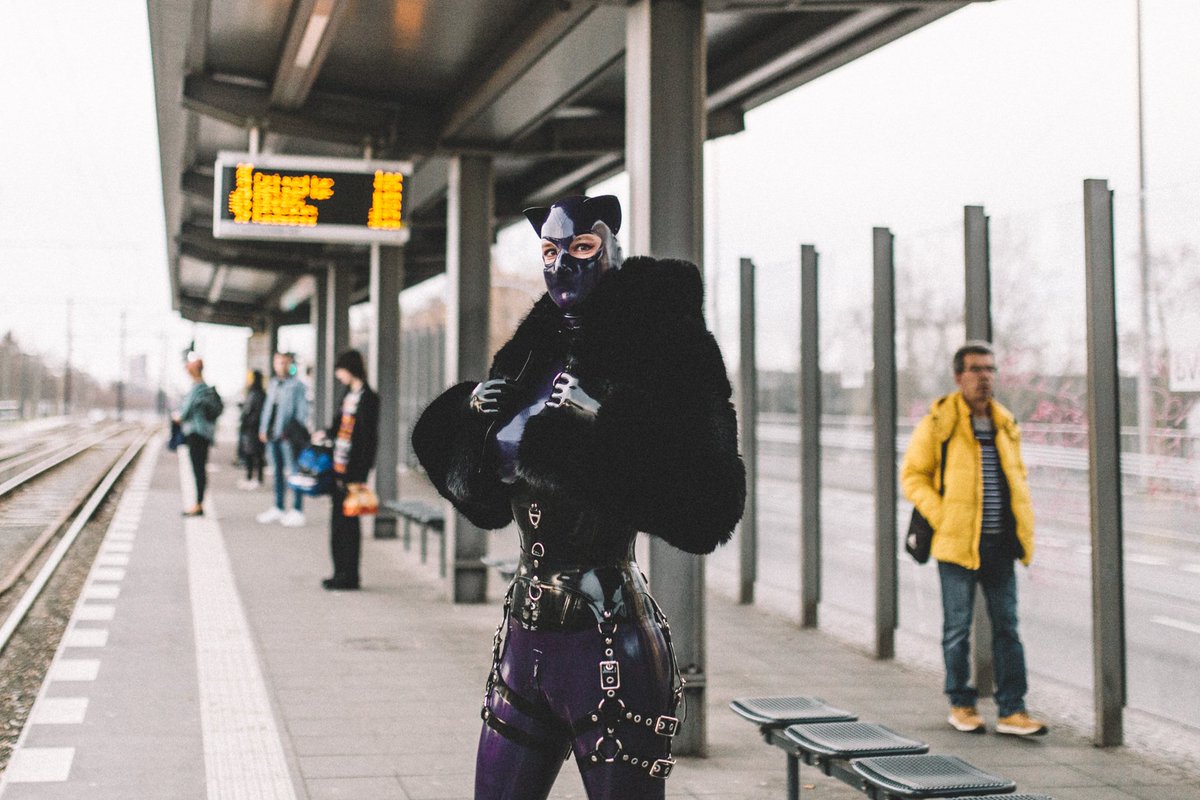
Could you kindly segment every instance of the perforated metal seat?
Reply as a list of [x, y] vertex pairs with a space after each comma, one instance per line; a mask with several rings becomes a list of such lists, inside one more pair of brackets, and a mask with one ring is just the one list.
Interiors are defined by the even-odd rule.
[[956, 757], [936, 755], [898, 755], [863, 758], [851, 762], [852, 769], [866, 782], [864, 789], [875, 800], [887, 798], [959, 798], [1012, 793], [1017, 785], [1012, 781], [986, 772]]
[[735, 713], [765, 729], [783, 728], [793, 724], [842, 721], [856, 721], [858, 716], [839, 708], [828, 705], [821, 698], [805, 696], [783, 696], [781, 697], [743, 698], [733, 700], [729, 706]]
[[[861, 722], [832, 722], [828, 723], [795, 724], [788, 727], [784, 733], [785, 737], [807, 755], [819, 760], [843, 760], [877, 756], [928, 753], [928, 744], [899, 734], [881, 724]], [[811, 764], [814, 758], [806, 758]]]
[[729, 707], [738, 715], [758, 725], [766, 743], [781, 747], [787, 755], [787, 797], [793, 800], [799, 797], [799, 760], [796, 748], [783, 734], [783, 729], [790, 725], [801, 723], [852, 722], [857, 720], [856, 716], [844, 710], [828, 705], [821, 698], [806, 696], [781, 696], [779, 697], [743, 698], [733, 700]]

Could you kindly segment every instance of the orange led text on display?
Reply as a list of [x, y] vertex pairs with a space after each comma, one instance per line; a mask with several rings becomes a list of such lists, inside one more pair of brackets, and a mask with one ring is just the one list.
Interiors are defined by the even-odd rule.
[[403, 174], [376, 170], [374, 174], [372, 205], [368, 214], [367, 227], [374, 229], [398, 229], [402, 227], [401, 213], [403, 190]]
[[229, 208], [235, 222], [309, 227], [317, 225], [319, 214], [318, 207], [307, 202], [328, 200], [334, 196], [334, 179], [315, 175], [285, 175], [255, 171], [251, 164], [238, 164], [235, 175], [235, 185], [228, 198]]

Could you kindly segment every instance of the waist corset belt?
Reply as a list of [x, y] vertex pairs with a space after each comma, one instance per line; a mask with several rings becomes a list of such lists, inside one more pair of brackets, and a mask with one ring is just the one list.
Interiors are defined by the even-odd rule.
[[606, 622], [625, 622], [654, 615], [654, 607], [644, 580], [635, 562], [627, 561], [620, 564], [584, 569], [550, 570], [535, 568], [523, 558], [511, 587], [511, 614], [525, 629], [572, 631], [587, 629]]
[[531, 630], [580, 630], [605, 622], [625, 621], [654, 615], [654, 611], [645, 580], [632, 556], [636, 531], [595, 513], [540, 502], [526, 493], [518, 492], [512, 500], [513, 514], [521, 533], [521, 559], [510, 590], [511, 614], [522, 626]]

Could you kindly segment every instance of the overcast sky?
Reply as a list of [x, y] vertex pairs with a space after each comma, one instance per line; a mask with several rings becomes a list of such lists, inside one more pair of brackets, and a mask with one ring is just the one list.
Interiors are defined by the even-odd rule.
[[[737, 259], [746, 255], [758, 261], [769, 298], [794, 294], [794, 263], [800, 242], [814, 242], [822, 252], [823, 292], [833, 304], [850, 307], [869, 294], [870, 228], [889, 225], [897, 237], [897, 252], [960, 253], [962, 205], [983, 203], [993, 218], [993, 235], [1008, 252], [1062, 250], [1062, 288], [1038, 294], [1040, 313], [1053, 315], [1060, 294], [1066, 320], [1083, 320], [1074, 297], [1082, 288], [1082, 265], [1071, 264], [1083, 178], [1107, 178], [1118, 193], [1118, 248], [1128, 258], [1136, 185], [1135, 0], [996, 0], [971, 6], [748, 114], [747, 132], [707, 144], [707, 258], [720, 328], [729, 329]], [[196, 332], [218, 382], [235, 390], [242, 373], [245, 331], [184, 324], [170, 312], [148, 34], [143, 0], [0, 0], [0, 104], [7, 122], [0, 131], [0, 331], [13, 329], [24, 346], [62, 358], [66, 351], [67, 297], [73, 298], [74, 361], [105, 377], [116, 377], [120, 312], [128, 314], [129, 353], [146, 353], [154, 375], [164, 361], [174, 373], [178, 349]], [[1200, 47], [1200, 4], [1192, 0], [1146, 0], [1146, 128], [1153, 242], [1199, 242]], [[536, 250], [526, 226], [502, 234], [499, 258], [507, 265]], [[787, 337], [782, 323], [768, 326], [766, 349], [786, 364]], [[948, 257], [924, 272], [957, 276], [962, 267]], [[825, 357], [844, 370], [846, 354], [832, 343]], [[763, 313], [786, 318], [795, 306], [791, 299]]]

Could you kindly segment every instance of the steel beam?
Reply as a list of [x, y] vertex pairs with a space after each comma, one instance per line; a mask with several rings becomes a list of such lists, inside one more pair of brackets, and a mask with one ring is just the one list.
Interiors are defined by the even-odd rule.
[[896, 420], [895, 291], [893, 236], [888, 228], [874, 228], [873, 233], [874, 275], [873, 325], [874, 468], [875, 519], [875, 598], [876, 658], [893, 659], [898, 599], [896, 506], [897, 502], [897, 424]]
[[536, 67], [544, 57], [594, 11], [588, 4], [575, 4], [564, 7], [558, 4], [537, 4], [517, 28], [520, 34], [499, 48], [501, 54], [475, 73], [479, 78], [478, 82], [454, 101], [442, 133], [443, 138], [452, 138], [462, 134], [471, 123], [494, 108], [522, 80], [540, 72]]
[[1094, 743], [1104, 747], [1123, 745], [1123, 710], [1127, 697], [1123, 552], [1122, 478], [1120, 468], [1120, 432], [1118, 351], [1112, 193], [1105, 180], [1085, 180], [1084, 189], [1088, 383], [1089, 482], [1091, 530], [1094, 692], [1095, 714]]
[[[464, 380], [484, 380], [489, 364], [490, 276], [490, 252], [493, 223], [493, 164], [489, 158], [466, 156], [451, 160], [448, 172], [449, 184], [447, 211], [447, 285], [445, 363], [447, 372], [446, 383], [454, 384]], [[481, 603], [486, 601], [487, 571], [481, 559], [487, 552], [487, 535], [447, 504], [446, 509], [448, 551], [451, 555], [450, 599], [457, 603]]]
[[295, 109], [303, 106], [323, 65], [335, 36], [339, 23], [350, 4], [347, 0], [297, 0], [272, 85], [270, 100], [274, 107]]
[[[775, 65], [784, 67], [764, 76], [769, 82], [755, 86], [740, 86], [740, 91], [729, 91], [730, 86], [720, 93], [714, 93], [711, 108], [735, 101], [743, 109], [753, 109], [890, 43], [938, 19], [966, 6], [970, 2], [954, 2], [909, 9], [893, 8], [894, 22], [884, 22], [869, 29], [843, 46], [812, 53], [808, 61], [798, 61], [783, 51], [779, 55]], [[877, 3], [871, 3], [869, 7], [863, 8], [859, 14], [875, 14], [882, 11]]]
[[756, 493], [758, 460], [757, 455], [757, 389], [755, 267], [751, 259], [743, 258], [740, 262], [740, 352], [738, 378], [738, 409], [740, 417], [740, 447], [746, 471], [746, 496], [745, 507], [739, 530], [740, 579], [739, 600], [740, 604], [753, 604], [757, 574], [757, 510]]
[[[626, 165], [630, 178], [630, 205], [627, 229], [632, 253], [681, 258], [703, 265], [703, 170], [702, 147], [705, 136], [705, 80], [706, 46], [704, 9], [700, 3], [686, 0], [634, 0], [626, 11]], [[675, 740], [675, 753], [703, 756], [706, 750], [706, 663], [704, 625], [704, 559], [678, 551], [657, 538], [650, 539], [650, 575], [654, 591], [670, 617], [678, 662], [686, 682], [687, 719]]]
[[800, 484], [800, 622], [802, 627], [818, 627], [818, 612], [821, 595], [821, 521], [820, 506], [821, 484], [821, 384], [819, 334], [818, 253], [813, 245], [803, 245], [801, 249], [800, 302], [800, 371], [799, 376], [800, 440], [799, 444]]
[[436, 108], [403, 106], [371, 100], [312, 94], [301, 109], [276, 108], [271, 105], [271, 91], [266, 87], [241, 81], [224, 80], [201, 74], [191, 74], [184, 79], [182, 103], [189, 110], [243, 128], [260, 127], [271, 132], [359, 146], [366, 142], [386, 143], [388, 147], [415, 153], [436, 151], [438, 139], [433, 121], [440, 114]]

